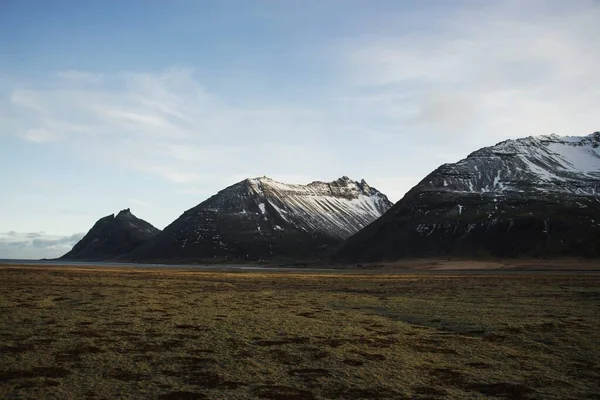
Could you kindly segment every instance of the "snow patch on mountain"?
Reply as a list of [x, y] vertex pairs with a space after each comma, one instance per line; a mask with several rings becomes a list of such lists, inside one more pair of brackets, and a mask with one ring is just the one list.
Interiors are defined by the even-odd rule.
[[600, 131], [587, 136], [574, 136], [562, 137], [555, 135], [532, 136], [514, 140], [507, 140], [490, 147], [483, 148], [474, 152], [464, 159], [454, 164], [445, 164], [424, 180], [419, 187], [427, 190], [478, 193], [496, 193], [513, 192], [528, 193], [532, 191], [545, 192], [565, 192], [582, 195], [595, 195], [600, 193]]
[[249, 179], [246, 180], [251, 195], [256, 196], [257, 205], [263, 214], [267, 214], [266, 204], [268, 204], [283, 221], [305, 231], [314, 231], [323, 233], [329, 236], [343, 239], [353, 234], [381, 216], [392, 204], [387, 197], [375, 189], [370, 187], [364, 180], [360, 182], [354, 181], [345, 176], [333, 182], [325, 182], [317, 181], [306, 185], [288, 184], [282, 183], [266, 177]]

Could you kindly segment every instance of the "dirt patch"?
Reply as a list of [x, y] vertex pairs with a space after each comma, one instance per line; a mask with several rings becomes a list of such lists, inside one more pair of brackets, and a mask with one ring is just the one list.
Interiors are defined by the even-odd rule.
[[483, 362], [471, 362], [466, 364], [468, 365], [468, 366], [473, 368], [480, 369], [486, 369], [491, 368], [491, 365], [487, 363]]
[[465, 379], [463, 374], [461, 372], [447, 368], [435, 368], [437, 369], [430, 370], [429, 374], [432, 378], [432, 383], [462, 387], [464, 384]]
[[0, 346], [0, 354], [16, 353], [15, 354], [23, 353], [33, 348], [33, 344], [18, 344], [14, 345], [8, 345]]
[[76, 362], [81, 361], [82, 357], [87, 354], [96, 354], [103, 353], [106, 351], [98, 346], [90, 345], [83, 345], [78, 347], [57, 353], [55, 356], [55, 360], [58, 362]]
[[437, 397], [446, 396], [447, 392], [441, 388], [434, 386], [421, 386], [414, 389], [414, 393], [418, 395], [429, 396], [433, 396]]
[[276, 340], [258, 340], [254, 341], [255, 345], [264, 347], [271, 346], [279, 346], [289, 344], [301, 344], [310, 342], [310, 338], [304, 337], [291, 337], [293, 338], [288, 338]]
[[360, 351], [353, 351], [353, 353], [367, 360], [374, 361], [382, 361], [386, 359], [385, 355], [377, 353], [372, 353]]
[[362, 366], [364, 365], [364, 361], [356, 359], [345, 358], [343, 361], [344, 364], [355, 367]]
[[497, 382], [495, 383], [475, 383], [468, 385], [469, 388], [477, 391], [487, 396], [502, 397], [515, 400], [527, 400], [532, 398], [533, 390], [522, 384], [507, 382]]
[[61, 386], [61, 382], [57, 380], [51, 379], [43, 379], [41, 380], [29, 380], [21, 381], [17, 383], [16, 387], [20, 389], [38, 388], [49, 387], [54, 387]]
[[151, 379], [150, 375], [126, 370], [117, 368], [105, 372], [104, 377], [107, 378], [114, 379], [126, 382], [139, 381], [143, 381]]
[[281, 385], [262, 385], [264, 386], [259, 386], [253, 389], [252, 392], [255, 396], [262, 399], [283, 400], [312, 400], [316, 397], [309, 391]]
[[288, 374], [294, 377], [298, 378], [302, 380], [306, 380], [310, 381], [330, 376], [330, 372], [328, 370], [320, 368], [304, 368], [302, 369], [293, 369], [288, 371]]
[[354, 387], [344, 387], [328, 393], [328, 397], [334, 398], [345, 399], [397, 399], [395, 400], [409, 399], [409, 397], [403, 395], [394, 390], [384, 387], [370, 387], [366, 388]]
[[68, 376], [72, 372], [64, 368], [56, 367], [38, 367], [27, 370], [16, 370], [0, 371], [0, 382], [3, 382], [15, 379], [32, 378], [40, 377], [53, 378], [62, 378]]
[[158, 397], [159, 400], [201, 400], [208, 399], [208, 396], [202, 393], [193, 392], [185, 391], [175, 391], [171, 392], [165, 393]]
[[313, 312], [303, 312], [296, 314], [296, 315], [308, 318], [316, 318], [316, 317]]
[[[298, 353], [284, 350], [285, 349], [276, 348], [269, 353], [278, 361], [286, 365], [296, 365], [302, 362], [304, 359], [302, 355]], [[253, 354], [250, 352], [248, 353], [251, 355]], [[248, 357], [248, 355], [245, 356]]]

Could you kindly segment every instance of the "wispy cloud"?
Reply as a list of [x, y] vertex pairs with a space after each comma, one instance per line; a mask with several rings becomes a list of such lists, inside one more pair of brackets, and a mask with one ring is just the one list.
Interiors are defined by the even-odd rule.
[[87, 83], [99, 83], [103, 81], [104, 75], [100, 73], [87, 72], [75, 70], [68, 70], [66, 71], [61, 71], [57, 73], [58, 77], [64, 80], [72, 82]]
[[584, 134], [598, 128], [597, 110], [600, 103], [600, 74], [596, 73], [600, 60], [600, 48], [597, 41], [599, 33], [600, 3], [592, 1], [565, 2], [543, 1], [509, 1], [505, 2], [477, 2], [477, 7], [458, 9], [427, 19], [431, 28], [416, 35], [409, 34], [374, 36], [350, 40], [340, 50], [341, 68], [359, 93], [363, 93], [362, 104], [367, 107], [387, 110], [388, 117], [413, 134], [423, 132], [442, 140], [467, 140], [480, 145], [511, 137], [554, 132]]
[[141, 206], [146, 207], [150, 206], [150, 203], [137, 199], [128, 199], [127, 201], [130, 203]]
[[66, 236], [48, 235], [43, 232], [32, 232], [26, 233], [11, 231], [5, 233], [0, 232], [0, 258], [22, 258], [26, 259], [55, 258], [62, 256], [72, 248], [84, 235], [83, 233], [78, 233]]
[[[102, 76], [102, 85], [96, 80], [77, 79], [77, 84], [65, 79], [36, 89], [13, 89], [10, 105], [18, 117], [13, 130], [23, 139], [34, 142], [60, 141], [98, 161], [118, 165], [177, 183], [195, 183], [219, 180], [226, 181], [225, 177], [244, 172], [250, 163], [264, 174], [280, 169], [299, 168], [298, 160], [327, 155], [327, 148], [315, 146], [323, 130], [318, 116], [312, 111], [296, 107], [271, 106], [253, 107], [233, 107], [206, 90], [188, 69], [170, 69], [159, 73], [125, 73]], [[69, 71], [68, 76], [80, 76], [74, 71]]]
[[41, 143], [51, 141], [57, 137], [45, 129], [30, 129], [19, 136], [28, 141], [36, 143]]
[[410, 18], [424, 23], [418, 30], [402, 29], [402, 24], [385, 21], [364, 33], [329, 42], [322, 54], [323, 74], [332, 77], [327, 86], [308, 84], [301, 99], [283, 99], [273, 91], [224, 93], [190, 68], [171, 68], [160, 71], [108, 73], [71, 70], [51, 73], [47, 80], [0, 85], [8, 91], [0, 108], [0, 118], [6, 115], [0, 134], [11, 134], [41, 146], [54, 141], [91, 163], [106, 164], [183, 186], [177, 193], [211, 193], [244, 177], [266, 174], [278, 178], [332, 179], [342, 175], [366, 179], [395, 200], [441, 163], [456, 161], [475, 149], [507, 138], [547, 133], [586, 134], [598, 129], [597, 111], [600, 106], [600, 46], [596, 45], [600, 32], [600, 3], [593, 1], [508, 1], [498, 2], [465, 1], [438, 14], [429, 6], [417, 7]]

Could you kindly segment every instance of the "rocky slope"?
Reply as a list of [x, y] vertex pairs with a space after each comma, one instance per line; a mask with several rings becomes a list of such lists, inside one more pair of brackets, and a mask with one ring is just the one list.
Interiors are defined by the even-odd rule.
[[362, 231], [348, 239], [334, 255], [334, 259], [341, 261], [369, 261], [415, 257], [455, 255], [460, 256], [600, 256], [600, 131], [584, 137], [561, 137], [554, 134], [506, 141], [476, 151], [457, 163], [441, 165], [412, 189], [381, 218]]
[[293, 257], [303, 259], [317, 257], [381, 216], [392, 205], [387, 197], [363, 181], [355, 182], [345, 176], [331, 183], [315, 182], [305, 185], [294, 185], [277, 182], [267, 177], [244, 180], [225, 189], [186, 212], [146, 244], [127, 255], [124, 259], [137, 261], [234, 260], [262, 260]]
[[63, 260], [107, 260], [128, 253], [158, 234], [160, 231], [149, 223], [134, 216], [129, 209], [121, 210], [116, 216], [114, 214], [104, 217], [97, 221], [87, 234], [74, 246], [72, 250], [60, 258]]

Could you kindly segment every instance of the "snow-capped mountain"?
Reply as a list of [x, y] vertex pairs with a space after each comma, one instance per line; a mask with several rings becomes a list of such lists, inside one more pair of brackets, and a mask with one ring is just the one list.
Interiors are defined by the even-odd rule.
[[505, 141], [476, 151], [457, 163], [443, 165], [434, 171], [413, 188], [380, 219], [349, 239], [339, 250], [335, 257], [341, 260], [375, 260], [405, 257], [454, 254], [467, 256], [488, 255], [500, 256], [543, 255], [600, 255], [600, 131], [584, 137], [548, 135]]
[[99, 219], [83, 238], [74, 246], [72, 250], [60, 258], [64, 260], [108, 260], [127, 253], [143, 244], [160, 232], [159, 230], [147, 222], [134, 216], [129, 209], [124, 209], [115, 216], [114, 214]]
[[392, 205], [384, 194], [369, 186], [365, 181], [355, 182], [345, 176], [333, 182], [314, 182], [307, 185], [284, 184], [266, 177], [244, 180], [225, 189], [186, 212], [150, 242], [131, 253], [125, 258], [135, 260], [163, 260], [268, 259], [291, 256], [303, 258], [310, 258], [324, 253], [327, 249], [353, 234], [381, 216]]
[[263, 216], [263, 220], [267, 220], [267, 210], [288, 224], [308, 232], [315, 231], [336, 238], [345, 239], [381, 216], [392, 205], [385, 195], [368, 185], [365, 181], [355, 182], [345, 176], [331, 183], [315, 182], [305, 185], [293, 185], [280, 183], [266, 177], [246, 180], [242, 184], [249, 187], [249, 194], [256, 195], [258, 208]]
[[548, 135], [503, 141], [494, 146], [484, 148], [474, 152], [465, 159], [453, 164], [445, 164], [419, 184], [424, 189], [478, 193], [495, 192], [499, 193], [512, 191], [526, 193], [534, 191], [540, 192], [565, 192], [581, 195], [600, 195], [600, 131], [587, 136], [583, 137]]

